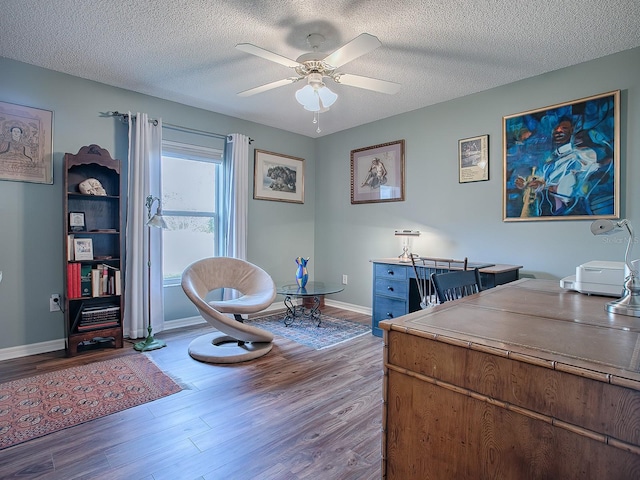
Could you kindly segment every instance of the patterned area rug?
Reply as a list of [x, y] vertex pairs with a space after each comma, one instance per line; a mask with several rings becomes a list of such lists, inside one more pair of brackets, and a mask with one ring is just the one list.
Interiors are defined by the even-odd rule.
[[179, 392], [181, 388], [144, 355], [140, 354], [98, 362], [0, 384], [0, 449], [5, 448], [73, 426]]
[[371, 334], [371, 326], [322, 314], [320, 326], [317, 326], [317, 321], [305, 317], [296, 318], [292, 325], [284, 326], [284, 311], [277, 314], [246, 320], [245, 323], [258, 327], [301, 344], [320, 350], [336, 345], [366, 334]]

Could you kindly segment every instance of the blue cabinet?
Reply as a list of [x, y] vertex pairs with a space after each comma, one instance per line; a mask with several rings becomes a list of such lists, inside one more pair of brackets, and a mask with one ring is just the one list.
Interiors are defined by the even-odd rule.
[[[373, 290], [372, 333], [377, 336], [382, 337], [382, 331], [378, 326], [380, 321], [396, 318], [412, 312], [420, 310], [420, 297], [412, 264], [401, 263], [396, 259], [385, 259], [383, 260], [373, 260]], [[498, 285], [510, 282], [518, 279], [521, 266], [511, 265], [484, 264], [469, 264], [469, 268], [479, 268], [483, 289], [493, 288]], [[419, 266], [420, 269], [425, 269], [427, 274], [452, 270], [460, 267], [451, 264], [445, 265], [434, 263], [433, 267], [425, 266]]]

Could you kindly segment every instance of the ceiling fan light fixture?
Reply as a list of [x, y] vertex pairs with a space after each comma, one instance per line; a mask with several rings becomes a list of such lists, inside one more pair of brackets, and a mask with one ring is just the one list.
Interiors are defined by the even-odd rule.
[[322, 81], [322, 75], [318, 73], [313, 73], [308, 76], [308, 84], [296, 91], [295, 96], [296, 99], [306, 110], [314, 112], [321, 111], [326, 111], [330, 106], [334, 104], [337, 99], [337, 94], [330, 90]]
[[315, 90], [309, 85], [305, 85], [304, 87], [296, 91], [295, 96], [296, 100], [307, 110], [312, 111], [316, 111], [320, 109], [320, 99]]

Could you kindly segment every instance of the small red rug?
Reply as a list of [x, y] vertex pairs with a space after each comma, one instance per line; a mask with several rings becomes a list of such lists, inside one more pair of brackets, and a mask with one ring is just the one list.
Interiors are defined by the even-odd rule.
[[181, 388], [144, 355], [140, 354], [103, 361], [0, 384], [0, 450], [8, 447], [104, 416], [117, 412], [179, 392]]

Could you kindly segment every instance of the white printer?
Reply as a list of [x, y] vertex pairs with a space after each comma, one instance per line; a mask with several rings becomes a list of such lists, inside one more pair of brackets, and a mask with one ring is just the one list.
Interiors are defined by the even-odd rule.
[[566, 289], [576, 291], [585, 294], [601, 295], [606, 296], [621, 297], [625, 278], [628, 271], [624, 262], [602, 261], [591, 261], [576, 267], [576, 274], [571, 276], [566, 277], [560, 280], [560, 286]]

